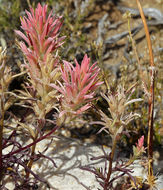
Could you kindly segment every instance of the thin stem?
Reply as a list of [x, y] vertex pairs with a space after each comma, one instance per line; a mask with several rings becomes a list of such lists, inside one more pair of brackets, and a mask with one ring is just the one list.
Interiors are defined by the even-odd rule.
[[117, 142], [116, 137], [115, 137], [113, 141], [113, 143], [110, 157], [109, 162], [109, 166], [106, 180], [105, 181], [104, 190], [107, 190], [108, 188], [109, 181], [111, 176], [112, 171], [112, 167], [114, 155]]
[[[32, 145], [32, 150], [30, 159], [27, 165], [27, 167], [31, 170], [34, 160], [34, 158], [36, 146], [37, 142], [36, 144]], [[28, 178], [30, 173], [29, 171], [30, 170], [26, 171], [26, 178]], [[33, 141], [36, 141], [38, 137], [38, 130], [35, 137], [35, 140]]]
[[46, 138], [52, 134], [58, 129], [62, 126], [57, 126], [53, 128], [50, 132], [43, 136], [39, 138], [35, 141], [33, 142], [28, 145], [26, 145], [26, 146], [19, 149], [15, 151], [10, 153], [3, 156], [5, 158], [9, 157], [15, 154], [17, 154], [22, 151], [27, 149], [28, 148], [29, 148], [35, 144], [41, 141]]
[[149, 112], [148, 133], [148, 171], [149, 179], [152, 175], [153, 177], [153, 133], [154, 135], [153, 126], [153, 119], [154, 101], [154, 81], [155, 77], [154, 64], [154, 59], [153, 54], [151, 41], [148, 28], [145, 17], [143, 11], [143, 10], [139, 1], [140, 0], [136, 0], [137, 2], [137, 3], [141, 17], [143, 23], [146, 36], [149, 51], [150, 63], [150, 76], [151, 80], [149, 94], [150, 92], [149, 100], [148, 98]]

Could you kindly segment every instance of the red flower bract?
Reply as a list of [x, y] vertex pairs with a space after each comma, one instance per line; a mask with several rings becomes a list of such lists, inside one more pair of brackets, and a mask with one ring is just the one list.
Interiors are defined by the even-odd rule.
[[48, 17], [47, 14], [47, 5], [41, 6], [40, 2], [36, 9], [30, 8], [30, 12], [26, 10], [27, 17], [24, 16], [21, 20], [21, 27], [24, 32], [24, 33], [18, 30], [15, 30], [16, 34], [17, 34], [24, 39], [25, 43], [23, 42], [20, 43], [20, 46], [23, 52], [28, 60], [30, 64], [37, 64], [39, 59], [40, 60], [46, 62], [48, 54], [54, 52], [58, 47], [62, 45], [63, 42], [60, 42], [66, 37], [58, 37], [59, 33], [58, 33], [60, 28], [62, 24], [61, 19], [63, 17], [60, 17], [52, 16], [52, 10], [49, 15]]
[[144, 136], [143, 136], [139, 139], [138, 140], [138, 145], [136, 142], [136, 146], [139, 151], [142, 150], [144, 150], [144, 145], [143, 147], [144, 143]]
[[81, 64], [80, 66], [76, 59], [75, 62], [76, 66], [75, 67], [70, 63], [66, 61], [62, 61], [64, 62], [64, 66], [61, 70], [62, 77], [63, 81], [62, 85], [58, 80], [60, 87], [55, 85], [56, 84], [51, 84], [51, 87], [52, 86], [58, 90], [63, 96], [61, 99], [62, 108], [63, 110], [60, 115], [64, 113], [69, 112], [76, 114], [80, 114], [86, 110], [90, 107], [90, 103], [94, 97], [95, 91], [98, 86], [104, 82], [98, 82], [98, 76], [100, 69], [95, 65], [98, 63], [94, 63], [91, 67], [90, 64], [90, 58], [89, 58], [85, 55]]

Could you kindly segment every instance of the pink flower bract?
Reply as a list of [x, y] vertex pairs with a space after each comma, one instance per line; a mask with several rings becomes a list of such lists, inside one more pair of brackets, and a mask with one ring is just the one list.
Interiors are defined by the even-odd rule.
[[76, 59], [75, 62], [75, 66], [74, 66], [70, 63], [66, 61], [63, 61], [65, 66], [61, 67], [61, 72], [63, 81], [63, 85], [59, 82], [58, 82], [60, 86], [56, 86], [55, 84], [51, 84], [51, 87], [52, 86], [58, 90], [62, 95], [61, 102], [63, 111], [60, 113], [70, 112], [76, 114], [80, 114], [85, 111], [89, 108], [91, 107], [90, 103], [94, 97], [95, 93], [95, 91], [99, 85], [100, 85], [104, 82], [98, 82], [98, 75], [100, 70], [95, 63], [91, 66], [90, 65], [90, 58], [89, 58], [85, 55], [81, 64], [80, 66]]
[[138, 151], [142, 151], [143, 153], [144, 149], [144, 145], [143, 147], [144, 143], [144, 136], [143, 136], [139, 139], [138, 140], [138, 145], [136, 142], [136, 146], [138, 150]]
[[16, 34], [20, 36], [26, 42], [20, 42], [20, 46], [22, 50], [29, 62], [29, 64], [37, 64], [39, 59], [40, 60], [46, 62], [47, 56], [50, 52], [51, 53], [56, 50], [56, 48], [63, 44], [62, 40], [66, 37], [58, 37], [59, 33], [58, 33], [60, 28], [62, 24], [61, 19], [63, 17], [60, 17], [52, 16], [52, 10], [48, 16], [47, 15], [47, 5], [42, 6], [39, 2], [36, 9], [30, 8], [30, 12], [26, 10], [27, 17], [24, 16], [21, 20], [21, 27], [24, 32], [24, 33], [18, 30], [15, 30]]

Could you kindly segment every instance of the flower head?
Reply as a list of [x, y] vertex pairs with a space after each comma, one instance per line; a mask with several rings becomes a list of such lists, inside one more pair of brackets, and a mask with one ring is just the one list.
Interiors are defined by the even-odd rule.
[[99, 131], [105, 130], [105, 131], [110, 133], [112, 137], [113, 136], [116, 136], [116, 134], [122, 132], [122, 126], [123, 128], [126, 126], [134, 119], [138, 117], [140, 117], [140, 115], [136, 113], [127, 113], [127, 106], [135, 102], [141, 101], [143, 100], [139, 98], [137, 99], [131, 99], [131, 96], [134, 91], [134, 86], [130, 88], [128, 89], [130, 90], [125, 91], [124, 87], [120, 86], [118, 86], [117, 92], [114, 94], [110, 92], [107, 94], [109, 95], [101, 94], [103, 98], [107, 101], [108, 105], [108, 109], [110, 113], [110, 116], [106, 115], [103, 111], [100, 110], [101, 119], [102, 121], [97, 123], [104, 125], [102, 126], [105, 126]]
[[64, 113], [79, 114], [80, 114], [85, 111], [92, 106], [90, 104], [95, 94], [95, 91], [99, 85], [103, 83], [98, 81], [98, 76], [100, 69], [95, 65], [98, 63], [94, 63], [91, 67], [90, 64], [90, 58], [89, 58], [85, 55], [80, 66], [76, 59], [75, 62], [75, 66], [74, 66], [70, 63], [66, 61], [64, 61], [64, 65], [61, 69], [61, 73], [63, 82], [63, 84], [59, 83], [60, 87], [55, 85], [56, 84], [51, 84], [51, 87], [52, 86], [58, 90], [62, 95], [61, 102], [62, 107], [62, 111], [60, 114], [61, 117]]
[[36, 9], [30, 8], [30, 12], [26, 10], [27, 16], [21, 17], [21, 27], [24, 33], [18, 30], [15, 30], [16, 34], [20, 36], [24, 40], [19, 43], [21, 49], [27, 60], [25, 60], [25, 66], [30, 76], [30, 81], [34, 87], [39, 93], [41, 95], [40, 91], [45, 91], [42, 87], [46, 85], [46, 90], [49, 91], [49, 84], [53, 82], [57, 79], [58, 73], [58, 57], [57, 53], [53, 54], [58, 47], [63, 43], [62, 40], [66, 37], [59, 37], [59, 31], [62, 25], [61, 18], [63, 17], [57, 17], [52, 15], [52, 11], [47, 15], [47, 5], [42, 6], [39, 2]]
[[52, 10], [48, 16], [47, 15], [47, 5], [42, 6], [39, 2], [36, 9], [30, 8], [30, 12], [26, 10], [27, 17], [24, 16], [21, 20], [21, 27], [24, 32], [24, 33], [18, 30], [15, 30], [16, 34], [17, 34], [21, 37], [22, 37], [25, 42], [20, 42], [20, 46], [23, 52], [28, 60], [30, 64], [38, 64], [39, 59], [45, 62], [46, 62], [48, 54], [54, 52], [58, 46], [59, 47], [63, 42], [60, 41], [62, 41], [64, 37], [58, 37], [58, 32], [62, 24], [61, 19], [63, 17], [60, 17], [52, 16]]
[[138, 143], [136, 143], [136, 146], [138, 151], [142, 151], [143, 150], [144, 152], [144, 145], [143, 147], [144, 143], [144, 136], [142, 136], [139, 140], [138, 138]]
[[134, 156], [138, 157], [143, 153], [145, 152], [144, 143], [144, 136], [142, 136], [139, 140], [138, 138], [138, 143], [136, 143], [136, 147], [134, 146], [133, 145], [133, 150]]

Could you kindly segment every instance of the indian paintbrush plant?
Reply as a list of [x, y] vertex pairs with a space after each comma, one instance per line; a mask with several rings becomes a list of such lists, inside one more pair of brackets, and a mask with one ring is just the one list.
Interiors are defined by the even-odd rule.
[[[20, 36], [26, 42], [20, 42], [19, 45], [25, 57], [25, 67], [29, 76], [28, 82], [25, 86], [25, 91], [19, 91], [22, 95], [30, 99], [30, 106], [33, 110], [36, 117], [36, 121], [32, 124], [37, 126], [30, 129], [32, 139], [35, 141], [42, 136], [41, 131], [45, 125], [45, 118], [47, 113], [56, 108], [57, 101], [59, 96], [57, 90], [52, 88], [49, 83], [54, 83], [59, 79], [60, 75], [58, 68], [59, 61], [59, 57], [57, 53], [57, 48], [63, 44], [63, 39], [66, 37], [59, 37], [59, 31], [62, 24], [61, 17], [57, 17], [56, 15], [52, 15], [52, 10], [47, 16], [47, 5], [41, 6], [41, 4], [38, 4], [36, 9], [31, 8], [30, 11], [26, 11], [27, 17], [21, 18], [21, 27], [23, 32], [16, 30], [16, 34]], [[27, 165], [28, 168], [31, 168], [33, 163], [33, 159], [30, 159]], [[32, 145], [32, 158], [35, 153], [36, 144]], [[29, 173], [27, 170], [26, 176], [28, 179]]]
[[[104, 168], [96, 168], [82, 167], [82, 169], [87, 170], [95, 174], [96, 177], [99, 183], [102, 187], [105, 190], [114, 189], [113, 186], [113, 182], [124, 175], [128, 175], [130, 179], [134, 182], [135, 187], [137, 188], [136, 180], [132, 175], [132, 170], [130, 167], [133, 162], [141, 156], [144, 151], [145, 150], [143, 146], [144, 142], [144, 137], [140, 138], [136, 147], [134, 145], [133, 150], [133, 156], [130, 157], [129, 161], [122, 161], [118, 159], [116, 161], [115, 166], [113, 166], [114, 157], [117, 144], [117, 142], [121, 140], [123, 135], [129, 135], [129, 133], [126, 127], [133, 119], [140, 117], [140, 115], [136, 113], [127, 113], [127, 107], [131, 104], [135, 102], [142, 101], [142, 99], [141, 98], [135, 99], [131, 99], [132, 94], [134, 93], [136, 84], [132, 85], [129, 89], [125, 91], [124, 87], [120, 86], [118, 86], [117, 92], [113, 94], [112, 92], [108, 92], [108, 95], [102, 94], [102, 97], [107, 101], [108, 105], [108, 110], [110, 114], [110, 116], [106, 115], [103, 111], [100, 110], [99, 113], [101, 116], [101, 121], [94, 122], [94, 123], [99, 124], [103, 126], [99, 132], [105, 131], [106, 132], [111, 135], [112, 141], [112, 145], [111, 152], [108, 156], [104, 150], [104, 155], [100, 157], [96, 158], [92, 158], [92, 160], [105, 159], [105, 164]], [[118, 172], [119, 174], [116, 173]]]
[[[20, 31], [14, 31], [23, 38], [25, 42], [20, 42], [19, 45], [25, 57], [25, 61], [24, 67], [28, 76], [28, 80], [24, 86], [24, 90], [18, 91], [15, 97], [19, 97], [20, 105], [28, 108], [28, 110], [24, 117], [25, 118], [15, 120], [17, 130], [13, 129], [10, 135], [7, 139], [3, 139], [3, 124], [5, 108], [4, 101], [4, 97], [7, 93], [8, 86], [12, 77], [6, 75], [11, 73], [4, 70], [4, 62], [2, 59], [1, 85], [2, 89], [1, 96], [1, 111], [2, 115], [1, 124], [1, 155], [0, 159], [1, 163], [1, 177], [3, 175], [2, 171], [6, 169], [6, 174], [10, 174], [13, 178], [15, 182], [15, 187], [18, 188], [21, 182], [23, 183], [29, 181], [29, 175], [31, 172], [33, 176], [42, 181], [39, 177], [34, 174], [31, 169], [34, 161], [41, 157], [41, 153], [35, 154], [36, 143], [40, 141], [48, 136], [54, 132], [58, 127], [55, 126], [51, 132], [43, 136], [42, 128], [44, 127], [46, 114], [52, 110], [56, 105], [58, 95], [56, 90], [48, 85], [58, 79], [60, 75], [58, 71], [57, 65], [59, 61], [56, 50], [61, 44], [64, 37], [58, 38], [59, 33], [58, 32], [62, 24], [61, 17], [52, 16], [52, 12], [47, 16], [47, 5], [41, 6], [39, 3], [36, 9], [31, 8], [31, 12], [26, 11], [27, 17], [21, 18], [22, 29], [24, 33]], [[34, 141], [23, 148], [21, 143], [16, 142], [16, 131], [22, 131], [29, 137]], [[26, 179], [23, 181], [18, 171], [20, 166], [24, 167], [26, 174]], [[2, 149], [6, 148], [11, 145], [13, 145], [12, 149], [7, 155], [2, 155]], [[27, 116], [31, 115], [31, 110], [33, 110], [36, 119], [31, 120], [31, 116], [29, 119]], [[4, 140], [4, 144], [2, 143], [2, 139]], [[52, 161], [54, 165], [55, 166], [54, 162]], [[1, 58], [3, 54], [2, 52]], [[15, 158], [15, 154], [17, 155]], [[3, 182], [2, 185], [3, 188]]]

